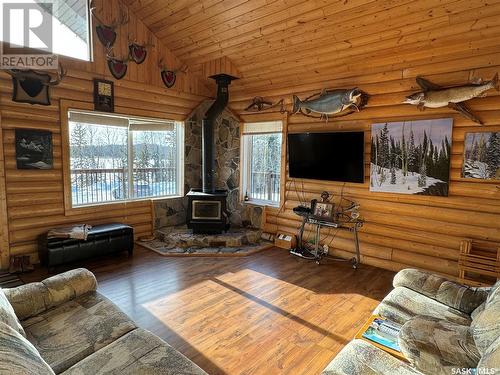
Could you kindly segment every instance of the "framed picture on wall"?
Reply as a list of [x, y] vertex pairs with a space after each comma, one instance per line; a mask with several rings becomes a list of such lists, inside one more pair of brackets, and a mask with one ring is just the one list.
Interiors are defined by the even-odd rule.
[[500, 180], [500, 132], [476, 132], [472, 133], [466, 133], [464, 145], [464, 153], [462, 169], [462, 177], [465, 178], [491, 180]]
[[413, 194], [437, 196], [448, 196], [453, 119], [449, 118], [439, 119], [393, 122], [372, 124], [370, 178], [370, 191], [405, 194]]
[[99, 79], [94, 79], [94, 109], [97, 111], [110, 112], [114, 112], [114, 83], [111, 81]]
[[28, 129], [15, 129], [15, 144], [17, 169], [53, 169], [53, 156], [52, 133], [48, 131], [44, 131]]

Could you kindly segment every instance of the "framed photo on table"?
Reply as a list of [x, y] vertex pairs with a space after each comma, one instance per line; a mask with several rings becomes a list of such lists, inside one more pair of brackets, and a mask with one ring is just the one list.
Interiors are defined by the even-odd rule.
[[312, 207], [313, 216], [319, 219], [330, 221], [332, 220], [334, 211], [334, 205], [333, 203], [325, 202], [315, 202], [313, 209]]

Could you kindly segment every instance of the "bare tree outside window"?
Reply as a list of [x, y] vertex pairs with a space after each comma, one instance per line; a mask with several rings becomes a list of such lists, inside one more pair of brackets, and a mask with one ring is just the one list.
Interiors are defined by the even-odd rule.
[[272, 203], [279, 203], [280, 195], [281, 146], [282, 142], [282, 137], [281, 133], [270, 133], [264, 134], [245, 135], [249, 137], [248, 144], [247, 157], [249, 157], [249, 169], [246, 184], [247, 189], [246, 194], [252, 200], [266, 201]]
[[173, 125], [171, 130], [150, 131], [146, 130], [132, 131], [128, 127], [85, 123], [69, 121], [69, 132], [72, 204], [76, 206], [150, 197], [179, 195], [178, 151], [179, 151], [177, 127]]

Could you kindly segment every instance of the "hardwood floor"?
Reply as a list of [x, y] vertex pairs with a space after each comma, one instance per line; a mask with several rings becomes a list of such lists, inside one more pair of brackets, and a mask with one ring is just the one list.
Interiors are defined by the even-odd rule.
[[[133, 258], [113, 257], [96, 260], [83, 264], [95, 273], [99, 282], [99, 291], [108, 297], [130, 316], [138, 325], [157, 334], [194, 361], [210, 374], [318, 374], [344, 345], [349, 342], [377, 304], [391, 290], [392, 272], [363, 265], [355, 271], [347, 264], [327, 261], [321, 266], [291, 256], [283, 250], [275, 248], [244, 258], [173, 258], [163, 257], [143, 248], [137, 248]], [[38, 270], [22, 278], [27, 282], [47, 277], [46, 271]]]

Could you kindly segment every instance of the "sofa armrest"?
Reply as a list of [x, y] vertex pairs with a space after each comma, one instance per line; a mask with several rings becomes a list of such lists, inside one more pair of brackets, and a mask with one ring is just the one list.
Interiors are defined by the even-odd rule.
[[486, 300], [490, 288], [484, 287], [471, 287], [461, 284], [455, 282], [434, 274], [415, 269], [404, 269], [396, 274], [393, 281], [393, 287], [406, 287], [464, 313], [469, 314]]
[[79, 268], [50, 277], [40, 282], [31, 283], [14, 288], [4, 289], [5, 295], [13, 307], [18, 319], [23, 320], [74, 299], [86, 293], [97, 290], [97, 282], [95, 276], [89, 271], [83, 268]]
[[346, 345], [327, 366], [320, 375], [354, 375], [377, 374], [419, 375], [423, 375], [419, 371], [388, 353], [383, 350], [376, 347], [367, 341], [359, 339], [355, 339]]

